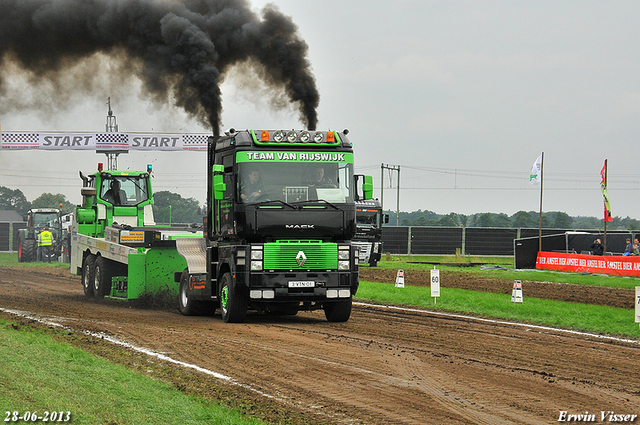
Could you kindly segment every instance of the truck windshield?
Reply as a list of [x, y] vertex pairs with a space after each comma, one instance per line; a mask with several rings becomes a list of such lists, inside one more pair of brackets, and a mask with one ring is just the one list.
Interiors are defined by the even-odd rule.
[[376, 210], [365, 210], [357, 209], [356, 214], [356, 219], [357, 225], [367, 226], [378, 227], [380, 226], [379, 219], [380, 216]]
[[149, 199], [146, 179], [133, 176], [112, 176], [112, 178], [107, 178], [103, 179], [100, 191], [100, 198], [114, 205], [123, 206], [135, 206]]
[[333, 204], [354, 202], [353, 171], [353, 164], [348, 162], [269, 162], [262, 161], [258, 162], [238, 162], [238, 202], [250, 203], [277, 200], [289, 203], [312, 201], [325, 201]]

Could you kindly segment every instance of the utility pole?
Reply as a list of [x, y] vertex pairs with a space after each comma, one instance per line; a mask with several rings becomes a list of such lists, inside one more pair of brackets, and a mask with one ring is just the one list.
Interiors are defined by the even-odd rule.
[[383, 212], [384, 210], [383, 196], [384, 192], [384, 170], [387, 169], [391, 171], [397, 171], [398, 175], [397, 176], [397, 198], [396, 221], [396, 225], [399, 226], [399, 210], [400, 188], [400, 166], [393, 166], [386, 164], [381, 163], [381, 205]]

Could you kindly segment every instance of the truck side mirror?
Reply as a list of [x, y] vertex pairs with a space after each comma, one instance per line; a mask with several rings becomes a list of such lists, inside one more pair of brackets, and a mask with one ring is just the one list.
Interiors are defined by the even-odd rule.
[[373, 177], [368, 175], [364, 175], [363, 189], [364, 199], [372, 199], [373, 197]]
[[384, 214], [384, 221], [385, 225], [387, 223], [389, 223], [389, 214]]
[[223, 176], [224, 166], [220, 164], [216, 164], [212, 166], [213, 177], [212, 175], [213, 191], [213, 200], [219, 200], [223, 199], [224, 193], [226, 190], [226, 185], [223, 181]]
[[[362, 200], [373, 199], [373, 177], [367, 175], [355, 174], [354, 178], [356, 190], [356, 195], [355, 200], [357, 201]], [[358, 183], [360, 182], [359, 178], [362, 178], [362, 184]], [[362, 198], [359, 193], [362, 189]]]

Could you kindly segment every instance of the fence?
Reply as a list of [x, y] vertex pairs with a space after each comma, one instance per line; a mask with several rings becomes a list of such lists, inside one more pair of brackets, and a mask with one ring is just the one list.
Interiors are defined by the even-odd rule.
[[[463, 254], [476, 255], [510, 256], [514, 255], [514, 240], [524, 238], [537, 238], [539, 234], [539, 228], [481, 228], [443, 227], [420, 227], [416, 226], [408, 227], [384, 226], [382, 233], [383, 250], [392, 254], [407, 255], [453, 255], [458, 251]], [[580, 232], [573, 229], [542, 229], [542, 236], [548, 236], [562, 234], [566, 232]], [[627, 231], [611, 231], [610, 234], [623, 233], [635, 237], [636, 235]], [[599, 232], [596, 230], [583, 230], [588, 233], [593, 234]]]
[[17, 251], [18, 247], [18, 230], [26, 227], [26, 222], [0, 222], [0, 252], [13, 251]]
[[[514, 255], [514, 240], [523, 238], [538, 238], [539, 228], [468, 228], [458, 227], [384, 226], [382, 230], [382, 241], [384, 245], [384, 252], [403, 255], [452, 255], [458, 252], [470, 255], [481, 255], [510, 256]], [[17, 251], [18, 230], [27, 227], [25, 222], [0, 222], [0, 251]], [[543, 236], [562, 234], [568, 231], [575, 232], [571, 229], [542, 229]], [[592, 233], [597, 232], [596, 230], [586, 230], [585, 232]], [[636, 237], [635, 233], [623, 232]]]

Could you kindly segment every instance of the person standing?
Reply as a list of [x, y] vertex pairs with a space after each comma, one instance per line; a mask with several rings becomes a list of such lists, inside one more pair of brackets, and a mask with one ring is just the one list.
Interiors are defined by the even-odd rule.
[[47, 224], [38, 236], [37, 260], [38, 262], [43, 261], [51, 262], [51, 249], [53, 242], [53, 236], [49, 229]]
[[602, 244], [600, 239], [596, 239], [590, 248], [592, 249], [592, 255], [597, 255], [602, 256], [604, 253], [604, 248]]

